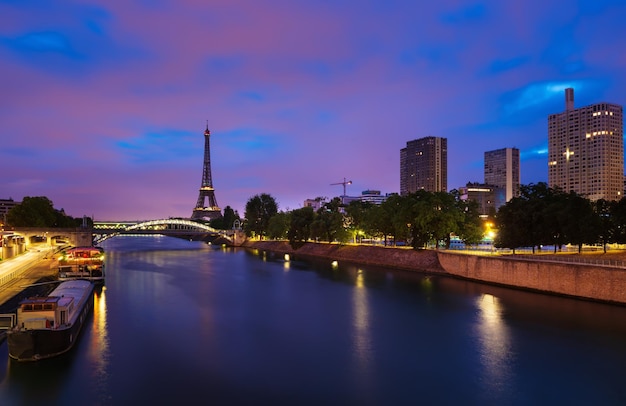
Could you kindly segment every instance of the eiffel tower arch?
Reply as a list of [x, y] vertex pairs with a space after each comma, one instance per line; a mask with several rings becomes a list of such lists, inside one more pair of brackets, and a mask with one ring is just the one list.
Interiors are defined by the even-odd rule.
[[215, 196], [212, 180], [210, 157], [210, 134], [207, 121], [207, 127], [204, 133], [205, 141], [204, 156], [203, 173], [201, 186], [199, 190], [199, 196], [191, 217], [193, 219], [206, 219], [210, 220], [221, 217], [222, 215]]

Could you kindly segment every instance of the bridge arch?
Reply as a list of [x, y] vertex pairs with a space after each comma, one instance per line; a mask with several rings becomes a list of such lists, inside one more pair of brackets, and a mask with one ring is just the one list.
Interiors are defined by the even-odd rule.
[[221, 231], [199, 223], [190, 220], [180, 219], [159, 219], [155, 220], [146, 221], [125, 227], [127, 231], [142, 229], [163, 225], [168, 226], [170, 225], [185, 226], [189, 229], [198, 229], [210, 232], [218, 233]]
[[178, 236], [185, 233], [185, 231], [202, 232], [220, 237], [230, 242], [232, 238], [226, 230], [218, 230], [203, 224], [194, 221], [183, 219], [169, 218], [167, 219], [161, 219], [145, 221], [134, 224], [129, 224], [105, 231], [101, 229], [97, 231], [94, 227], [94, 245], [98, 245], [104, 241], [113, 237], [124, 234], [130, 234], [134, 232], [145, 234], [160, 234], [174, 236]]

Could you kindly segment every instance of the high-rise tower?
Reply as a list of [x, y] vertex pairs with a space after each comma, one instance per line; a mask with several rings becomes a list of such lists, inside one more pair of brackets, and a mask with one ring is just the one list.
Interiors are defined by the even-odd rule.
[[519, 196], [520, 188], [520, 156], [519, 149], [515, 148], [504, 148], [496, 150], [488, 151], [484, 153], [484, 182], [485, 184], [497, 187], [495, 207], [496, 210], [514, 197]]
[[605, 102], [574, 109], [574, 90], [569, 88], [565, 90], [566, 102], [566, 111], [548, 116], [548, 182], [550, 187], [558, 187], [567, 193], [573, 191], [591, 200], [605, 199], [614, 201], [623, 198], [624, 184], [623, 117], [622, 106]]
[[[205, 218], [211, 220], [222, 216], [220, 208], [219, 208], [216, 200], [212, 181], [210, 157], [210, 134], [207, 121], [207, 127], [204, 133], [205, 141], [203, 172], [202, 183], [199, 192], [199, 196], [191, 217], [193, 219], [200, 219]], [[206, 206], [204, 202], [208, 200], [208, 204]]]
[[447, 192], [447, 138], [429, 136], [424, 138], [413, 140], [406, 143], [406, 147], [400, 150], [400, 195], [406, 195], [421, 190], [425, 190], [431, 192]]

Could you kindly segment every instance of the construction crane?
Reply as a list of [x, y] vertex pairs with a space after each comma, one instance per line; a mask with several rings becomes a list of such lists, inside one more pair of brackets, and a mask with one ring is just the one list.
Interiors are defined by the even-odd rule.
[[352, 181], [350, 179], [348, 182], [344, 176], [343, 182], [333, 183], [330, 185], [343, 185], [343, 194], [341, 199], [342, 203], [343, 205], [344, 203], [344, 198], [346, 195], [346, 185], [348, 185], [352, 184]]

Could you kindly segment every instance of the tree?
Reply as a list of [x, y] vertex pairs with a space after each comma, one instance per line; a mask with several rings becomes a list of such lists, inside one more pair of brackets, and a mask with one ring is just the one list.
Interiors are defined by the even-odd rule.
[[354, 241], [359, 242], [358, 240], [360, 235], [362, 236], [365, 231], [368, 213], [372, 208], [372, 203], [355, 200], [349, 203], [345, 208], [346, 216], [345, 221], [348, 229], [354, 236]]
[[450, 241], [450, 234], [458, 229], [463, 220], [463, 215], [458, 209], [454, 195], [446, 192], [427, 192], [421, 190], [408, 196], [413, 200], [413, 218], [411, 219], [413, 240], [413, 247], [418, 248], [422, 247], [430, 241], [434, 241], [436, 247], [438, 247], [440, 241], [445, 241], [448, 248]]
[[522, 185], [520, 189], [520, 196], [512, 199], [499, 209], [496, 219], [499, 231], [495, 243], [496, 247], [505, 247], [514, 249], [518, 247], [530, 246], [535, 253], [535, 247], [543, 245], [553, 245], [555, 251], [563, 244], [570, 243], [578, 245], [580, 251], [584, 243], [593, 243], [597, 241], [602, 231], [602, 222], [590, 201], [578, 195], [574, 192], [566, 193], [558, 188], [550, 188], [544, 181], [537, 184]]
[[383, 236], [385, 241], [385, 245], [387, 245], [387, 237], [390, 236], [394, 239], [394, 245], [399, 238], [405, 239], [409, 237], [408, 230], [408, 218], [403, 217], [403, 208], [406, 203], [406, 197], [395, 194], [390, 196], [376, 209], [372, 211], [369, 221]]
[[531, 225], [527, 216], [527, 202], [521, 197], [515, 197], [499, 208], [495, 220], [498, 231], [493, 245], [498, 248], [511, 248], [515, 254], [515, 249], [519, 247], [530, 246]]
[[291, 213], [281, 211], [269, 219], [267, 234], [269, 238], [276, 239], [282, 239], [286, 238], [288, 233], [291, 219]]
[[311, 226], [311, 236], [330, 242], [336, 241], [345, 242], [349, 237], [344, 225], [344, 217], [340, 210], [342, 206], [341, 199], [335, 196], [331, 201], [326, 203], [319, 209]]
[[601, 219], [594, 210], [592, 204], [589, 200], [578, 195], [574, 191], [564, 196], [563, 213], [564, 222], [562, 226], [565, 234], [565, 242], [578, 245], [578, 252], [582, 252], [582, 245], [586, 243], [593, 243], [597, 242], [601, 231]]
[[612, 209], [617, 205], [617, 202], [613, 202], [603, 199], [599, 199], [593, 203], [593, 208], [598, 218], [598, 241], [602, 243], [604, 254], [607, 250], [607, 245], [611, 242], [615, 241], [617, 232], [614, 220], [611, 214]]
[[266, 234], [270, 218], [277, 214], [278, 210], [278, 206], [275, 200], [271, 195], [263, 193], [264, 194], [256, 195], [248, 200], [245, 209], [245, 222], [244, 229], [248, 237], [255, 236], [264, 237]]
[[470, 245], [478, 244], [483, 239], [484, 234], [478, 210], [478, 203], [473, 200], [462, 200], [457, 194], [456, 199], [456, 208], [461, 214], [461, 220], [458, 227], [455, 231], [458, 236], [465, 244]]
[[288, 232], [288, 237], [290, 244], [293, 249], [297, 249], [303, 245], [311, 236], [311, 231], [310, 229], [316, 215], [312, 207], [308, 206], [299, 209], [293, 210], [290, 217], [290, 224]]
[[626, 196], [619, 201], [613, 204], [611, 208], [611, 215], [613, 226], [613, 242], [621, 244], [626, 243]]
[[224, 212], [223, 216], [214, 219], [210, 221], [209, 225], [213, 228], [218, 229], [228, 230], [233, 228], [233, 223], [234, 225], [235, 220], [239, 219], [238, 213], [229, 206], [224, 207]]
[[51, 227], [64, 228], [75, 227], [78, 221], [80, 225], [81, 220], [74, 218], [65, 214], [64, 210], [58, 210], [54, 209], [52, 201], [47, 198], [42, 196], [36, 197], [27, 197], [23, 199], [21, 203], [13, 207], [7, 214], [7, 224], [14, 227]]

